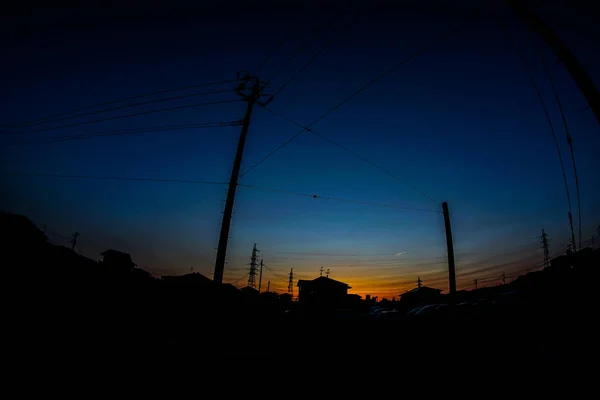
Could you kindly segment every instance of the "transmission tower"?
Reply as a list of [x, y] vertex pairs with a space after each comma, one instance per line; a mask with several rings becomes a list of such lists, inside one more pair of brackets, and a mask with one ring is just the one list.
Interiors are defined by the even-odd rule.
[[256, 283], [257, 265], [257, 253], [260, 251], [256, 249], [256, 244], [255, 242], [252, 252], [248, 282], [248, 287], [256, 288]]
[[541, 234], [542, 243], [544, 251], [544, 268], [546, 268], [550, 266], [550, 255], [549, 251], [547, 234], [545, 232], [543, 228], [542, 231], [542, 236]]
[[80, 232], [76, 232], [72, 235], [72, 239], [70, 241], [72, 247], [72, 251], [75, 251], [75, 248], [77, 243], [77, 239], [80, 234], [78, 233]]
[[288, 287], [288, 293], [293, 296], [293, 268], [291, 268], [289, 276]]
[[417, 288], [421, 288], [422, 286], [422, 279], [421, 281], [420, 277], [418, 277], [417, 282]]

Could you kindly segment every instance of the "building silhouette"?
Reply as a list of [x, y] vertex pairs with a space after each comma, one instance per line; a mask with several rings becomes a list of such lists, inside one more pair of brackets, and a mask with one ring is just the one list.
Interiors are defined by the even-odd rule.
[[301, 303], [319, 305], [336, 305], [343, 304], [347, 297], [348, 291], [351, 288], [348, 284], [326, 277], [321, 276], [313, 280], [299, 280], [297, 284], [299, 289], [298, 300]]
[[400, 301], [402, 305], [408, 308], [412, 308], [425, 305], [438, 303], [442, 300], [441, 289], [432, 288], [425, 286], [419, 286], [400, 295]]
[[101, 253], [102, 257], [100, 264], [112, 273], [117, 274], [122, 274], [124, 275], [132, 273], [136, 265], [133, 261], [130, 254], [111, 249], [109, 249]]

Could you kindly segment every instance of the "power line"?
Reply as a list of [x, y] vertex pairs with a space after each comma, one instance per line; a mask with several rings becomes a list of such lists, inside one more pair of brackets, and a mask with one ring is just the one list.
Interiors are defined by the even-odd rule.
[[161, 182], [170, 183], [204, 184], [228, 185], [227, 182], [193, 180], [171, 179], [148, 178], [130, 177], [102, 176], [76, 175], [53, 174], [47, 173], [12, 172], [13, 175], [47, 177], [69, 178], [80, 179], [107, 180], [137, 181]]
[[265, 265], [262, 266], [269, 271], [272, 275], [282, 280], [283, 282], [288, 283], [288, 279], [285, 278], [280, 275], [270, 268]]
[[273, 81], [285, 68], [287, 66], [299, 56], [305, 49], [312, 40], [319, 36], [319, 34], [326, 30], [329, 25], [338, 15], [334, 14], [328, 19], [324, 21], [320, 24], [314, 29], [313, 28], [312, 34], [297, 47], [295, 52], [288, 59], [267, 81], [269, 83]]
[[[430, 200], [439, 205], [440, 203], [420, 190], [399, 177], [367, 159], [361, 155], [336, 142], [325, 136], [313, 130], [311, 127], [314, 123], [308, 126], [303, 125], [288, 117], [265, 106], [264, 109], [298, 126], [303, 128], [303, 131], [307, 131], [358, 158], [364, 162], [392, 177], [420, 194]], [[300, 132], [294, 136], [300, 135]], [[288, 142], [292, 140], [288, 140]]]
[[191, 85], [143, 94], [122, 98], [115, 100], [100, 103], [76, 109], [70, 111], [52, 115], [34, 120], [29, 121], [24, 124], [26, 124], [54, 118], [90, 109], [136, 99], [146, 97], [177, 91], [210, 86], [230, 83], [239, 81], [236, 79], [216, 81], [199, 84]]
[[284, 37], [275, 47], [270, 53], [268, 53], [264, 60], [257, 67], [252, 75], [256, 76], [263, 66], [285, 45], [294, 35], [300, 28], [308, 17], [312, 14], [312, 10], [308, 11], [288, 32]]
[[315, 53], [311, 59], [310, 59], [300, 68], [284, 83], [272, 94], [270, 100], [274, 99], [274, 97], [280, 93], [300, 74], [305, 70], [326, 50], [338, 40], [341, 36], [349, 31], [352, 26], [356, 24], [359, 19], [358, 15], [349, 23], [346, 26], [342, 33], [339, 34], [330, 40]]
[[254, 164], [248, 169], [241, 174], [240, 175], [240, 179], [242, 178], [269, 158], [278, 151], [282, 148], [284, 147], [305, 131], [304, 129], [295, 134], [289, 138], [284, 142], [270, 152], [260, 160], [256, 163]]
[[[51, 177], [67, 178], [86, 179], [109, 180], [140, 181], [162, 182], [173, 183], [202, 184], [220, 184], [224, 185], [228, 183], [226, 182], [193, 180], [171, 179], [145, 178], [132, 177], [102, 176], [76, 175], [70, 175], [43, 173], [13, 172], [12, 175]], [[387, 204], [350, 200], [324, 196], [320, 196], [313, 194], [309, 194], [272, 189], [241, 184], [238, 184], [238, 186], [266, 191], [277, 192], [308, 197], [367, 205], [387, 207], [407, 210], [438, 213], [436, 210], [431, 210], [405, 207]]]
[[311, 126], [319, 122], [327, 116], [335, 111], [372, 85], [394, 72], [403, 65], [417, 57], [435, 48], [440, 42], [456, 35], [470, 22], [474, 21], [473, 17], [464, 24], [459, 27], [451, 29], [442, 36], [440, 40], [423, 47], [391, 67], [387, 70], [381, 73], [344, 99], [331, 108], [315, 120], [310, 126]]
[[536, 93], [542, 107], [552, 134], [556, 150], [559, 160], [562, 172], [567, 197], [570, 222], [573, 246], [575, 246], [571, 215], [572, 215], [571, 201], [565, 169], [556, 134], [548, 109], [541, 93], [535, 81], [533, 72], [529, 66], [515, 42], [511, 34], [501, 21], [498, 19], [498, 24], [503, 31], [507, 39], [512, 46], [517, 56], [523, 65], [532, 86]]
[[176, 106], [177, 107], [164, 108], [156, 110], [152, 110], [141, 112], [110, 117], [90, 121], [86, 121], [72, 124], [33, 130], [24, 132], [6, 132], [9, 134], [19, 134], [34, 133], [53, 130], [67, 128], [77, 126], [90, 124], [112, 120], [151, 114], [160, 112], [171, 111], [182, 109], [207, 106], [212, 105], [231, 103], [245, 101], [241, 99], [235, 99], [231, 100], [225, 100], [208, 102], [196, 104]]
[[[279, 146], [273, 150], [262, 159], [246, 171], [242, 176], [246, 175], [252, 170], [264, 162], [280, 149], [284, 147], [305, 131], [310, 130], [305, 127], [310, 128], [335, 111], [348, 102], [357, 95], [361, 93], [375, 83], [393, 72], [401, 66], [435, 46], [439, 42], [435, 42], [434, 44], [421, 49], [418, 51], [412, 54], [389, 69], [380, 74], [331, 108], [311, 123], [305, 126], [300, 124], [277, 113], [270, 109], [267, 110], [286, 119], [295, 124], [302, 126], [302, 130], [292, 136]], [[458, 33], [463, 28], [468, 24], [465, 24], [457, 29], [450, 30], [442, 39], [451, 37]], [[430, 199], [438, 204], [440, 203], [432, 199]], [[474, 18], [473, 18], [467, 22], [471, 22]]]
[[534, 49], [543, 66], [551, 86], [563, 123], [566, 135], [566, 138], [569, 145], [574, 173], [577, 198], [578, 214], [578, 225], [579, 247], [581, 250], [582, 231], [582, 221], [581, 212], [580, 193], [578, 176], [575, 158], [572, 143], [572, 139], [566, 118], [559, 95], [546, 60], [536, 44], [531, 30], [529, 30], [529, 35]]
[[43, 140], [33, 140], [9, 144], [8, 146], [57, 142], [75, 140], [81, 140], [90, 139], [98, 137], [105, 137], [127, 135], [154, 132], [163, 132], [180, 130], [193, 129], [228, 127], [239, 126], [242, 121], [233, 121], [229, 122], [220, 122], [196, 124], [174, 125], [149, 128], [136, 128], [125, 130], [117, 130], [93, 133], [74, 135], [68, 135], [53, 137]]
[[53, 123], [78, 118], [85, 116], [114, 111], [126, 108], [150, 104], [182, 99], [187, 98], [201, 96], [217, 94], [233, 92], [236, 89], [224, 89], [207, 92], [196, 93], [151, 100], [129, 104], [122, 105], [89, 112], [67, 116], [66, 117], [33, 123], [24, 124], [23, 127], [30, 126], [35, 126], [44, 124]]
[[255, 189], [266, 191], [282, 193], [300, 196], [309, 197], [316, 199], [322, 199], [329, 200], [352, 203], [360, 204], [393, 208], [415, 211], [438, 213], [442, 213], [440, 211], [434, 210], [415, 208], [406, 207], [387, 204], [381, 203], [376, 203], [361, 201], [351, 200], [319, 195], [296, 192], [274, 189], [259, 187], [251, 185], [242, 184], [238, 184], [238, 186]]

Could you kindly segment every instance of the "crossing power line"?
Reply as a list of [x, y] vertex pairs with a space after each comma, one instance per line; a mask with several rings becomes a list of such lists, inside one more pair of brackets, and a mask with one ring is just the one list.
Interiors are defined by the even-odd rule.
[[226, 84], [235, 82], [239, 79], [229, 79], [227, 80], [222, 80], [190, 85], [174, 88], [131, 96], [109, 101], [99, 103], [75, 109], [65, 112], [63, 112], [32, 120], [20, 125], [6, 125], [6, 127], [11, 127], [16, 128], [24, 125], [55, 118], [91, 109], [110, 105], [141, 98], [164, 94], [172, 92], [211, 86]]
[[292, 56], [287, 59], [274, 74], [270, 76], [267, 80], [268, 84], [269, 83], [276, 79], [282, 71], [298, 57], [301, 53], [305, 51], [309, 44], [328, 28], [331, 22], [332, 22], [337, 18], [337, 14], [334, 14], [313, 29], [311, 35], [300, 44], [296, 49]]
[[324, 196], [313, 194], [294, 192], [282, 190], [272, 189], [243, 184], [238, 184], [238, 186], [248, 188], [256, 189], [265, 191], [276, 192], [306, 197], [310, 197], [316, 199], [321, 199], [337, 201], [351, 203], [368, 205], [372, 206], [376, 206], [401, 209], [413, 211], [427, 212], [436, 213], [442, 213], [437, 210], [433, 210], [417, 208], [413, 208], [381, 203], [377, 203], [362, 201], [343, 199], [334, 197]]
[[305, 126], [290, 118], [267, 107], [262, 107], [266, 110], [304, 129], [296, 135], [296, 136], [305, 131], [309, 132], [320, 138], [358, 158], [362, 161], [381, 171], [402, 183], [413, 190], [417, 192], [431, 201], [439, 205], [440, 203], [425, 193], [396, 175], [376, 164], [367, 159], [363, 156], [334, 141], [331, 139], [317, 132], [309, 126]]
[[279, 94], [294, 80], [304, 71], [324, 52], [330, 47], [353, 27], [360, 19], [358, 14], [352, 21], [348, 23], [340, 33], [328, 41], [301, 67], [286, 81], [271, 95], [270, 100], [271, 101]]
[[571, 199], [564, 164], [557, 137], [556, 132], [545, 101], [535, 80], [534, 74], [519, 48], [515, 42], [512, 35], [501, 20], [498, 20], [498, 25], [503, 32], [507, 40], [512, 47], [518, 59], [522, 63], [531, 85], [537, 96], [543, 110], [553, 138], [557, 154], [561, 168], [564, 182], [568, 205], [568, 214], [572, 239], [571, 241], [574, 249], [576, 248], [574, 231], [573, 229], [572, 214]]
[[254, 71], [252, 75], [256, 76], [261, 69], [267, 64], [269, 60], [277, 54], [293, 36], [297, 33], [308, 18], [313, 13], [310, 9], [288, 32], [283, 38], [267, 56], [263, 60], [257, 67]]
[[113, 120], [134, 117], [162, 112], [178, 110], [182, 109], [203, 107], [211, 105], [224, 104], [244, 101], [240, 99], [233, 99], [231, 100], [224, 100], [193, 104], [183, 105], [174, 107], [151, 110], [128, 114], [115, 116], [99, 119], [58, 126], [19, 132], [6, 132], [6, 134], [14, 134], [18, 135], [42, 132], [78, 126], [91, 124]]
[[534, 49], [544, 68], [544, 70], [554, 94], [555, 98], [561, 117], [564, 126], [567, 142], [569, 146], [575, 180], [576, 193], [577, 197], [578, 215], [578, 225], [579, 247], [581, 250], [582, 244], [582, 220], [581, 211], [580, 192], [578, 175], [574, 152], [572, 144], [572, 138], [559, 94], [547, 63], [542, 53], [536, 44], [534, 39], [533, 32], [529, 29], [529, 35]]
[[[229, 182], [209, 181], [195, 180], [173, 179], [146, 178], [134, 177], [106, 176], [78, 175], [57, 174], [49, 173], [22, 172], [12, 172], [12, 175], [63, 178], [83, 179], [104, 180], [139, 181], [174, 183], [197, 184], [206, 184], [227, 185]], [[278, 192], [312, 198], [359, 204], [392, 208], [401, 209], [412, 211], [439, 213], [437, 210], [433, 210], [405, 207], [389, 204], [368, 202], [324, 196], [320, 196], [313, 194], [285, 191], [254, 186], [250, 185], [238, 184], [238, 186], [272, 192]]]
[[227, 185], [227, 182], [194, 180], [172, 179], [148, 178], [130, 177], [108, 176], [71, 175], [46, 173], [15, 172], [12, 172], [13, 175], [24, 176], [49, 177], [60, 178], [86, 179], [99, 180], [109, 180], [132, 181], [142, 181], [153, 182], [174, 183], [199, 184], [204, 184]]
[[171, 132], [180, 130], [199, 129], [241, 126], [241, 121], [231, 121], [229, 122], [213, 122], [194, 124], [174, 125], [170, 125], [147, 128], [135, 128], [124, 130], [116, 130], [82, 134], [57, 136], [39, 140], [20, 141], [6, 145], [9, 147], [20, 145], [57, 142], [66, 141], [91, 139], [101, 137], [106, 137], [128, 135], [132, 135], [144, 133], [159, 132]]
[[224, 89], [207, 92], [195, 93], [182, 95], [150, 100], [117, 106], [102, 109], [78, 114], [71, 115], [60, 118], [41, 121], [22, 125], [23, 127], [36, 126], [46, 124], [59, 122], [72, 119], [80, 118], [86, 116], [115, 111], [121, 109], [164, 102], [184, 99], [192, 97], [205, 96], [226, 93], [232, 93], [236, 90], [233, 88], [228, 89]]
[[[301, 126], [302, 130], [293, 135], [244, 172], [241, 177], [246, 175], [265, 161], [282, 148], [291, 142], [301, 134], [306, 131], [326, 117], [336, 111], [356, 96], [364, 91], [369, 87], [394, 72], [403, 65], [420, 55], [436, 47], [442, 41], [456, 35], [470, 23], [474, 21], [476, 17], [470, 17], [466, 23], [457, 28], [454, 28], [445, 33], [441, 38], [428, 46], [424, 47], [413, 53], [387, 70], [381, 73], [338, 103], [322, 114], [316, 119], [308, 125], [299, 124], [292, 120], [285, 117], [284, 118], [297, 125]], [[276, 113], [274, 110], [268, 109], [271, 113]], [[440, 203], [432, 199], [435, 203]]]

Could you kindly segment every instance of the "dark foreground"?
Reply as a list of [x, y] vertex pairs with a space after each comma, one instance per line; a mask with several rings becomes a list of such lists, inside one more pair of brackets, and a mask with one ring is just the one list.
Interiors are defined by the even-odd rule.
[[[32, 314], [18, 316], [22, 321], [19, 339], [25, 344], [20, 351], [22, 365], [40, 367], [49, 374], [59, 372], [78, 379], [103, 379], [106, 385], [114, 384], [112, 377], [125, 376], [129, 385], [143, 378], [146, 389], [157, 378], [161, 383], [215, 385], [231, 393], [243, 389], [240, 382], [277, 387], [301, 385], [307, 387], [340, 386], [340, 390], [368, 389], [371, 393], [387, 391], [399, 384], [406, 391], [416, 381], [456, 393], [470, 387], [501, 388], [514, 387], [550, 392], [574, 383], [571, 389], [584, 387], [595, 382], [598, 348], [597, 310], [589, 305], [579, 307], [563, 306], [557, 301], [551, 304], [513, 304], [476, 314], [392, 321], [361, 319], [351, 320], [285, 319], [256, 321], [223, 317], [182, 314], [177, 310], [164, 314], [150, 308], [141, 311], [134, 298], [120, 298], [120, 302], [108, 301], [90, 306], [64, 297], [64, 305], [51, 300]], [[440, 382], [449, 379], [456, 384], [452, 387], [439, 387]]]

